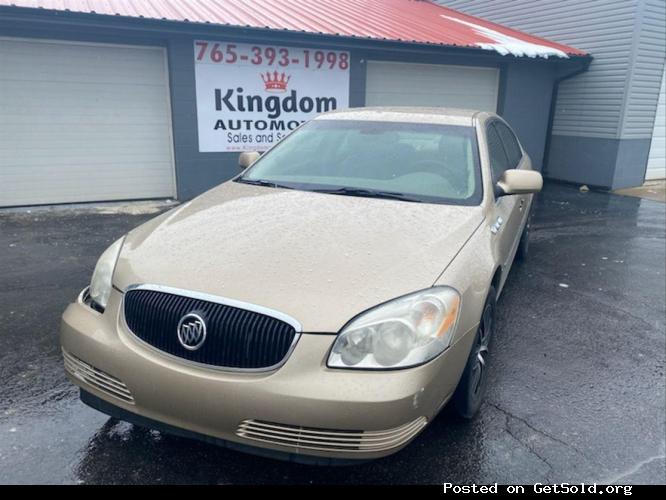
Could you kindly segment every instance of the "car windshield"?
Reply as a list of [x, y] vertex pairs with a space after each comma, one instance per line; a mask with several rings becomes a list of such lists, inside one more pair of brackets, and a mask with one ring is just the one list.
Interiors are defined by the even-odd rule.
[[326, 119], [307, 122], [263, 156], [236, 181], [246, 183], [355, 196], [388, 198], [409, 201], [466, 205], [478, 205], [481, 199], [480, 171], [474, 127], [419, 123]]

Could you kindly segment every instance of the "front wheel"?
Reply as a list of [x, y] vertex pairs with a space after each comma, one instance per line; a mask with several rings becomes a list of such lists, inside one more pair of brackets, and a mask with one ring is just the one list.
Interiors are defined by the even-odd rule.
[[461, 379], [453, 397], [453, 401], [457, 414], [466, 419], [472, 419], [478, 411], [485, 395], [488, 377], [488, 357], [491, 338], [493, 333], [496, 299], [496, 292], [494, 286], [491, 286], [485, 303], [476, 336]]

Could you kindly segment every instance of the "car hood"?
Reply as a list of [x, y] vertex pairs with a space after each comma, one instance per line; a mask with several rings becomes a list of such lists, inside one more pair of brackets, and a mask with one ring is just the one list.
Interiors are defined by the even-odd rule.
[[114, 285], [122, 290], [134, 284], [155, 284], [215, 295], [266, 307], [291, 316], [301, 323], [304, 332], [336, 332], [352, 317], [371, 307], [396, 297], [431, 286], [482, 221], [482, 208], [395, 201], [254, 186], [233, 182], [227, 182], [197, 198], [152, 220], [127, 234], [114, 274]]

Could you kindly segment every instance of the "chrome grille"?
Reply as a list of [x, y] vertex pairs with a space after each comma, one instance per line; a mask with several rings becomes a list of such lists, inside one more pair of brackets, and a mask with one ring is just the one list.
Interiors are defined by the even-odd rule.
[[[297, 330], [286, 321], [260, 312], [206, 299], [184, 291], [158, 290], [142, 286], [125, 292], [124, 303], [125, 321], [131, 332], [144, 342], [168, 354], [197, 363], [219, 368], [246, 370], [263, 370], [275, 368], [284, 361], [297, 340]], [[195, 350], [187, 350], [178, 339], [177, 331], [180, 319], [189, 314], [195, 314], [205, 320], [207, 333], [205, 342]]]
[[395, 428], [381, 431], [365, 431], [318, 429], [281, 424], [250, 419], [242, 421], [235, 433], [242, 438], [299, 449], [326, 451], [357, 452], [377, 452], [396, 448], [408, 442], [426, 425], [427, 421], [425, 417], [419, 417], [411, 422]]
[[125, 402], [133, 404], [134, 399], [130, 391], [124, 383], [118, 379], [108, 374], [81, 360], [63, 349], [62, 351], [63, 355], [65, 368], [72, 376], [101, 391], [111, 396], [119, 399]]

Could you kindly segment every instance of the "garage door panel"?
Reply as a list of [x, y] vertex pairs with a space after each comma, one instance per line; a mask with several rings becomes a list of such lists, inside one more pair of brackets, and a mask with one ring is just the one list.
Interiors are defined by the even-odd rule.
[[[151, 112], [163, 119], [168, 118], [168, 110], [165, 106], [166, 98], [164, 91], [164, 82], [162, 86], [148, 85], [133, 86], [128, 84], [120, 85], [105, 83], [55, 82], [0, 81], [0, 92], [6, 95], [12, 95], [12, 100], [3, 106], [3, 112], [20, 115], [28, 111], [40, 111], [44, 113], [56, 113], [77, 108], [82, 115], [95, 114], [101, 111], [108, 112], [132, 111], [136, 113], [144, 113]], [[44, 101], [49, 100], [48, 107], [44, 109]], [[36, 101], [36, 96], [42, 97]]]
[[[167, 164], [156, 163], [146, 171], [145, 165], [141, 164], [141, 173], [132, 175], [131, 169], [127, 170], [132, 165], [106, 164], [102, 173], [92, 172], [88, 165], [70, 165], [68, 178], [63, 178], [59, 166], [46, 166], [36, 169], [36, 173], [40, 176], [40, 183], [36, 186], [33, 180], [24, 178], [13, 185], [13, 197], [16, 205], [25, 205], [32, 204], [35, 196], [50, 197], [52, 203], [89, 202], [88, 192], [94, 192], [98, 201], [125, 199], [155, 198], [160, 197], [162, 192], [168, 188], [168, 182], [161, 173]], [[119, 198], [115, 186], [115, 172], [122, 169], [126, 171], [125, 177], [128, 182], [123, 198]], [[71, 183], [72, 177], [76, 177], [77, 183]]]
[[[21, 165], [28, 159], [35, 156], [50, 156], [54, 162], [62, 162], [69, 158], [76, 157], [84, 159], [90, 165], [95, 165], [103, 163], [109, 159], [114, 160], [125, 157], [131, 158], [135, 154], [144, 156], [143, 160], [150, 160], [171, 161], [171, 156], [163, 147], [163, 136], [167, 131], [160, 135], [151, 135], [144, 133], [138, 133], [132, 138], [110, 137], [104, 134], [106, 127], [98, 126], [99, 130], [93, 131], [73, 128], [65, 133], [55, 134], [50, 129], [38, 130], [25, 129], [25, 135], [17, 134], [15, 140], [11, 142], [11, 134], [6, 134], [7, 141], [0, 142], [0, 156], [3, 160], [3, 164], [15, 163]], [[74, 149], [68, 145], [73, 142], [78, 142], [83, 145]], [[16, 155], [16, 150], [24, 150], [19, 159]], [[138, 162], [138, 157], [133, 159]]]
[[499, 71], [495, 68], [490, 68], [369, 61], [367, 65], [366, 92], [366, 106], [385, 106], [389, 105], [408, 106], [436, 106], [469, 108], [491, 111], [496, 111]]
[[[130, 74], [107, 73], [103, 71], [99, 72], [89, 71], [81, 71], [78, 66], [60, 65], [59, 69], [62, 73], [54, 74], [49, 72], [47, 68], [36, 68], [32, 71], [27, 65], [28, 61], [18, 61], [21, 66], [9, 81], [24, 81], [37, 83], [41, 82], [66, 83], [79, 83], [83, 78], [94, 84], [111, 84], [120, 86], [127, 85], [134, 86], [138, 85], [159, 86], [161, 82], [143, 72], [162, 71], [162, 65], [137, 65], [133, 67], [129, 65], [123, 65], [120, 71], [137, 73], [135, 80]], [[95, 61], [96, 67], [100, 67], [104, 64], [113, 64], [113, 61]], [[57, 60], [50, 60], [47, 66], [52, 67], [57, 64]]]
[[[81, 152], [64, 151], [55, 158], [52, 151], [39, 150], [28, 152], [20, 163], [13, 163], [10, 155], [0, 150], [0, 161], [3, 161], [4, 174], [20, 176], [22, 169], [50, 165], [64, 167], [80, 164], [90, 168], [90, 154], [96, 154], [97, 150], [89, 149]], [[131, 151], [113, 155], [108, 151], [99, 151], [100, 159], [95, 164], [99, 166], [107, 164], [122, 165], [131, 165], [147, 170], [151, 164], [157, 163], [162, 164], [170, 164], [170, 157], [157, 158], [149, 152]], [[109, 162], [104, 162], [104, 157], [109, 158]]]
[[[161, 85], [165, 67], [164, 57], [146, 59], [146, 53], [162, 54], [161, 49], [153, 47], [140, 48], [98, 44], [92, 45], [73, 43], [49, 43], [20, 40], [14, 41], [5, 39], [0, 48], [0, 61], [3, 66], [11, 67], [13, 71], [10, 80], [65, 82], [79, 82], [83, 78], [95, 83], [131, 84], [136, 85], [146, 84]], [[58, 68], [59, 72], [53, 73], [54, 67]]]
[[[133, 123], [122, 121], [115, 123], [106, 123], [94, 122], [84, 123], [80, 121], [68, 124], [66, 128], [59, 129], [59, 123], [45, 123], [37, 121], [30, 123], [17, 123], [14, 127], [10, 125], [0, 126], [0, 132], [5, 135], [2, 142], [9, 146], [16, 143], [10, 139], [22, 140], [29, 144], [34, 142], [34, 138], [41, 137], [50, 138], [49, 143], [53, 141], [54, 145], [72, 148], [78, 148], [78, 144], [72, 144], [66, 141], [75, 141], [79, 139], [81, 143], [85, 140], [95, 140], [101, 142], [109, 140], [128, 142], [153, 138], [163, 146], [164, 140], [164, 133], [169, 130], [158, 122], [151, 122], [146, 120], [139, 123]], [[48, 146], [42, 142], [41, 146]]]
[[[107, 172], [100, 175], [92, 173], [87, 165], [81, 164], [70, 164], [72, 174], [78, 177], [78, 185], [72, 185], [68, 179], [63, 179], [57, 166], [51, 165], [44, 165], [36, 169], [43, 181], [45, 191], [56, 189], [66, 192], [77, 192], [81, 185], [88, 184], [89, 188], [97, 183], [114, 182], [114, 169], [124, 168], [128, 164], [106, 164]], [[140, 186], [128, 187], [127, 192], [150, 192], [164, 188], [165, 183], [163, 178], [160, 174], [164, 164], [157, 163], [137, 174], [126, 173], [126, 178], [130, 180], [139, 181], [146, 178], [153, 179], [150, 188], [145, 189]], [[34, 191], [33, 182], [29, 179], [23, 179], [14, 184], [15, 188]], [[112, 185], [96, 187], [99, 192], [113, 193], [114, 189]]]
[[140, 160], [155, 160], [170, 161], [171, 157], [169, 153], [163, 150], [163, 138], [159, 136], [138, 135], [130, 139], [120, 138], [105, 138], [102, 133], [97, 136], [73, 133], [72, 140], [85, 136], [86, 141], [81, 141], [81, 146], [74, 149], [68, 146], [67, 141], [53, 143], [49, 142], [50, 135], [48, 130], [44, 130], [41, 134], [32, 134], [28, 139], [24, 136], [13, 142], [0, 141], [0, 158], [7, 162], [12, 159], [16, 159], [16, 149], [24, 149], [21, 158], [26, 159], [48, 155], [52, 155], [53, 161], [64, 160], [71, 158], [83, 158], [90, 162], [91, 155], [99, 155], [99, 159], [108, 158], [133, 158], [137, 161], [139, 156], [146, 156]]
[[[140, 109], [129, 110], [125, 113], [122, 109], [114, 111], [108, 110], [98, 113], [85, 112], [74, 116], [67, 114], [66, 109], [61, 113], [55, 112], [41, 113], [35, 108], [30, 116], [31, 110], [26, 108], [24, 115], [9, 113], [3, 113], [0, 125], [0, 132], [7, 133], [18, 128], [37, 131], [41, 129], [50, 129], [53, 133], [55, 127], [66, 125], [68, 129], [84, 123], [107, 128], [122, 125], [129, 128], [140, 129], [149, 126], [159, 127], [164, 125], [164, 117], [149, 110], [143, 114]], [[38, 118], [34, 115], [39, 112]], [[16, 135], [21, 132], [17, 130]]]
[[154, 47], [132, 47], [4, 39], [0, 40], [0, 126], [0, 206], [142, 198], [170, 197], [175, 193], [168, 88], [163, 48]]

